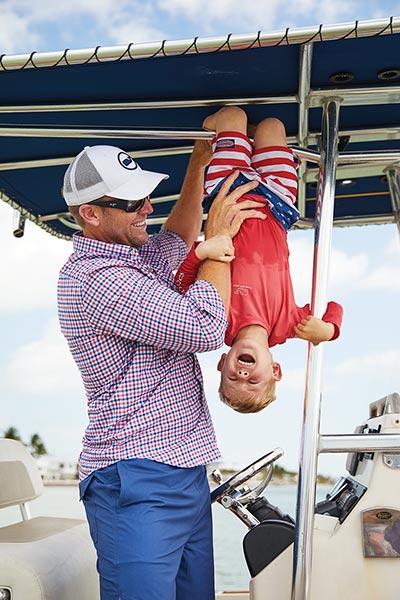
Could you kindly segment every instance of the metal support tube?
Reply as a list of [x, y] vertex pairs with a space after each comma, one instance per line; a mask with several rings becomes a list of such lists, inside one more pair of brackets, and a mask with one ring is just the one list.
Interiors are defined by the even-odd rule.
[[201, 130], [138, 130], [111, 129], [83, 128], [79, 129], [69, 128], [41, 127], [0, 127], [0, 137], [34, 137], [57, 138], [72, 138], [76, 139], [85, 138], [135, 139], [186, 139], [190, 140], [197, 139], [212, 139], [214, 133]]
[[370, 166], [380, 161], [384, 163], [389, 163], [400, 162], [400, 151], [385, 151], [381, 152], [371, 151], [369, 152], [361, 152], [345, 153], [341, 153], [338, 159], [339, 164], [350, 164], [369, 163]]
[[400, 434], [330, 434], [326, 435], [321, 435], [319, 439], [319, 453], [325, 453], [365, 452], [400, 452]]
[[[337, 93], [344, 105], [353, 106], [367, 105], [388, 104], [398, 103], [400, 99], [398, 86], [384, 86], [380, 88], [364, 87], [366, 88], [352, 88], [337, 90]], [[328, 90], [315, 90], [310, 95], [310, 107], [319, 107], [324, 101], [329, 99], [330, 94], [332, 94], [332, 90], [326, 89]]]
[[[311, 84], [311, 71], [313, 48], [313, 43], [305, 44], [301, 47], [300, 56], [300, 62], [299, 85], [298, 93], [299, 113], [298, 140], [298, 146], [307, 147], [308, 127], [308, 96], [310, 92]], [[301, 216], [305, 217], [306, 187], [305, 179], [306, 167], [306, 162], [302, 162], [299, 167], [298, 172], [298, 183], [297, 206]]]
[[[115, 110], [143, 110], [202, 107], [217, 107], [229, 105], [274, 104], [290, 104], [302, 101], [302, 92], [306, 89], [303, 82], [307, 79], [302, 79], [306, 73], [307, 63], [311, 58], [311, 51], [312, 43], [308, 43], [303, 45], [306, 50], [305, 62], [301, 59], [302, 64], [300, 73], [299, 98], [292, 94], [275, 96], [239, 96], [232, 98], [207, 98], [199, 99], [117, 102], [59, 104], [17, 105], [0, 106], [0, 113], [37, 113], [44, 112], [49, 113]], [[398, 103], [400, 98], [398, 86], [385, 86], [381, 88], [372, 87], [339, 89], [337, 91], [344, 105], [370, 105]], [[309, 88], [307, 95], [307, 108], [316, 108], [326, 101], [332, 93], [332, 89], [322, 90], [313, 90]]]
[[180, 108], [211, 107], [217, 107], [229, 105], [236, 105], [296, 103], [298, 99], [293, 95], [285, 96], [243, 97], [212, 99], [214, 98], [194, 100], [170, 100], [148, 101], [124, 102], [91, 103], [83, 104], [69, 104], [19, 105], [0, 106], [0, 113], [37, 113], [44, 112], [49, 113], [58, 112], [71, 112], [129, 110], [142, 110]]
[[21, 503], [19, 506], [22, 518], [25, 521], [30, 519], [31, 518], [29, 509], [26, 503]]
[[391, 200], [395, 221], [397, 224], [398, 231], [400, 236], [400, 166], [393, 166], [395, 167], [390, 167], [386, 170], [386, 174], [388, 181], [390, 193]]
[[250, 530], [260, 524], [259, 520], [239, 502], [229, 496], [224, 496], [221, 501], [221, 504], [224, 508], [229, 510], [235, 514]]
[[[305, 600], [309, 599], [312, 556], [312, 546], [317, 469], [322, 381], [322, 356], [323, 344], [314, 347], [309, 343], [304, 403], [303, 424], [300, 455], [296, 517], [296, 536], [294, 550], [292, 600]], [[332, 98], [325, 103], [323, 108], [320, 180], [315, 221], [314, 262], [313, 268], [311, 308], [314, 315], [321, 318], [326, 307], [329, 260], [331, 248], [336, 169], [338, 150], [339, 99]]]
[[379, 20], [367, 21], [357, 21], [352, 23], [304, 28], [296, 28], [273, 32], [269, 34], [260, 32], [258, 34], [236, 35], [221, 37], [200, 38], [148, 43], [138, 43], [117, 46], [79, 49], [70, 49], [61, 51], [14, 55], [3, 55], [0, 64], [0, 70], [7, 71], [13, 69], [51, 67], [62, 67], [91, 62], [101, 63], [157, 57], [159, 59], [170, 56], [188, 54], [198, 54], [204, 52], [223, 52], [254, 47], [256, 42], [258, 47], [306, 43], [312, 40], [330, 40], [377, 35], [386, 35], [400, 32], [400, 18], [394, 17]]
[[[72, 156], [65, 156], [61, 158], [37, 159], [23, 161], [17, 161], [5, 163], [0, 163], [0, 171], [43, 167], [67, 165], [76, 157]], [[190, 154], [194, 148], [190, 144], [189, 146], [173, 147], [155, 149], [147, 149], [131, 151], [127, 150], [131, 157], [136, 159], [149, 158], [161, 156], [173, 156], [185, 154]]]

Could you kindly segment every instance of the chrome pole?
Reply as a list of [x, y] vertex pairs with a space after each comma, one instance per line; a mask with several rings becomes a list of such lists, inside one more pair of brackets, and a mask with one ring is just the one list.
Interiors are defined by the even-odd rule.
[[131, 43], [127, 45], [109, 46], [79, 49], [69, 49], [52, 52], [34, 52], [29, 54], [11, 55], [1, 55], [0, 60], [0, 72], [15, 69], [72, 66], [77, 64], [102, 63], [130, 60], [159, 58], [187, 54], [198, 54], [206, 52], [220, 52], [240, 50], [248, 48], [307, 43], [312, 40], [316, 42], [340, 39], [395, 34], [400, 32], [400, 17], [394, 17], [377, 20], [359, 21], [333, 25], [322, 25], [305, 28], [294, 28], [268, 33], [258, 32], [258, 34], [234, 35], [219, 37], [200, 38], [147, 43]]
[[22, 105], [14, 105], [0, 106], [0, 114], [5, 113], [13, 113], [68, 112], [131, 110], [164, 109], [179, 108], [214, 107], [230, 105], [272, 104], [293, 103], [297, 102], [295, 95], [287, 95], [285, 96], [251, 97], [245, 96], [215, 99], [211, 98], [205, 99], [183, 100], [136, 101], [126, 102], [89, 103], [63, 104]]
[[[308, 115], [308, 98], [311, 87], [311, 72], [313, 48], [313, 43], [302, 45], [300, 53], [300, 62], [299, 85], [298, 95], [299, 111], [298, 145], [305, 148], [308, 146], [308, 130], [309, 126]], [[306, 183], [305, 179], [306, 171], [306, 160], [300, 164], [298, 171], [298, 183], [297, 206], [300, 213], [301, 217], [305, 217], [306, 213]]]
[[400, 167], [397, 165], [393, 167], [389, 167], [386, 171], [389, 187], [393, 211], [399, 234], [400, 236]]
[[[312, 550], [319, 438], [320, 414], [322, 383], [322, 357], [323, 343], [315, 347], [309, 343], [304, 403], [304, 407], [297, 496], [296, 523], [296, 535], [294, 549], [292, 592], [292, 600], [308, 600], [310, 591], [310, 580], [312, 560]], [[323, 108], [320, 177], [315, 222], [314, 257], [311, 302], [312, 314], [321, 318], [326, 308], [329, 261], [331, 248], [336, 168], [338, 153], [338, 132], [340, 99], [332, 98], [325, 103]]]
[[319, 453], [371, 452], [381, 452], [383, 451], [397, 453], [400, 448], [400, 434], [326, 434], [320, 436], [319, 440], [320, 444]]

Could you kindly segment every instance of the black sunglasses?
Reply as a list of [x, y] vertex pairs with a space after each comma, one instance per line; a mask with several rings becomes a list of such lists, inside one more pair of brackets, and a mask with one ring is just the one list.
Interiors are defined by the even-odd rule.
[[124, 200], [112, 198], [105, 200], [96, 200], [89, 203], [90, 204], [102, 207], [115, 208], [120, 209], [128, 213], [132, 213], [141, 210], [147, 200], [150, 200], [150, 196], [145, 196], [147, 197], [141, 199], [132, 201], [130, 200]]

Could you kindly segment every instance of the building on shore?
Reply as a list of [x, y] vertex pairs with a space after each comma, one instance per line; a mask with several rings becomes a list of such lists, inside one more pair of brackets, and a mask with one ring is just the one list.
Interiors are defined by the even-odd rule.
[[42, 478], [44, 482], [59, 481], [65, 481], [76, 480], [78, 477], [78, 466], [76, 462], [77, 461], [63, 460], [47, 455], [36, 458], [36, 463]]

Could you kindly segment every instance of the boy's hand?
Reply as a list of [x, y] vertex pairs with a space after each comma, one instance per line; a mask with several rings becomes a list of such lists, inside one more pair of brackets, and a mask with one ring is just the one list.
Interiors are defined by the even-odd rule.
[[257, 181], [252, 181], [238, 187], [229, 194], [229, 190], [232, 184], [240, 172], [236, 171], [226, 179], [214, 200], [210, 209], [205, 227], [205, 238], [208, 239], [218, 234], [229, 235], [232, 239], [239, 230], [244, 220], [251, 218], [256, 218], [265, 219], [267, 215], [255, 209], [265, 207], [265, 202], [259, 202], [248, 200], [238, 203], [237, 200], [250, 191], [259, 185]]
[[227, 235], [219, 234], [202, 242], [196, 246], [195, 251], [196, 256], [201, 260], [210, 259], [225, 262], [231, 262], [234, 258], [234, 247], [231, 238]]
[[295, 332], [297, 337], [311, 342], [313, 345], [317, 345], [321, 342], [330, 340], [334, 335], [335, 331], [334, 324], [323, 321], [315, 316], [309, 315], [294, 327]]

